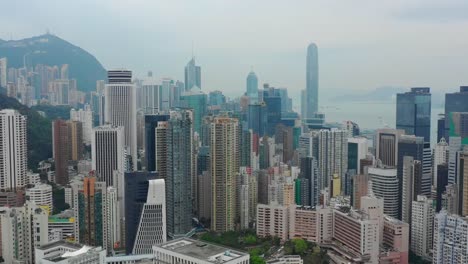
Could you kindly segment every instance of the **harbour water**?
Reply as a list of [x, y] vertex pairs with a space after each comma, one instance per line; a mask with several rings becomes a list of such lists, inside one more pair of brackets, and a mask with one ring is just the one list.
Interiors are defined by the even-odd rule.
[[[355, 101], [347, 102], [324, 102], [320, 110], [321, 112], [325, 113], [327, 123], [330, 122], [342, 123], [343, 121], [350, 120], [358, 124], [363, 131], [367, 129], [372, 130], [386, 127], [395, 128], [396, 110], [396, 102], [392, 100], [393, 101], [373, 101], [359, 102]], [[444, 112], [443, 107], [438, 106], [436, 107], [432, 106], [431, 113], [432, 118], [431, 123], [431, 142], [435, 144], [437, 133], [437, 123], [438, 115]]]

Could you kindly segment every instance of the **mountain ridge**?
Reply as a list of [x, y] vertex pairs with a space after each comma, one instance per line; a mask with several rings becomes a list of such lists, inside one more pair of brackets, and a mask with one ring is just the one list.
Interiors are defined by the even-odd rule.
[[8, 67], [19, 68], [24, 67], [24, 59], [29, 67], [41, 64], [52, 66], [56, 65], [69, 64], [69, 79], [77, 79], [77, 85], [79, 90], [85, 92], [94, 91], [97, 80], [104, 80], [106, 77], [106, 70], [94, 55], [79, 47], [55, 35], [47, 34], [16, 40], [0, 40], [0, 57], [7, 57], [8, 61]]

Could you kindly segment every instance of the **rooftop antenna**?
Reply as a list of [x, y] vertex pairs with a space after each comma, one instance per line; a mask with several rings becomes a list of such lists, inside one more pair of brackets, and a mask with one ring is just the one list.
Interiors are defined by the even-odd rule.
[[192, 48], [191, 46], [192, 50], [192, 59], [194, 59], [194, 42], [192, 39]]

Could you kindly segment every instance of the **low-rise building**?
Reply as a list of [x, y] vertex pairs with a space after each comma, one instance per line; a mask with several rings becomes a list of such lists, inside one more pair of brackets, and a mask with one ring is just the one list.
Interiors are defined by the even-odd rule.
[[273, 259], [266, 262], [268, 264], [303, 264], [303, 259], [298, 255], [286, 255], [279, 258]]
[[273, 203], [269, 205], [259, 204], [257, 206], [257, 215], [256, 232], [259, 237], [279, 237], [283, 241], [288, 240], [289, 236], [289, 207], [287, 206], [280, 205], [276, 203]]
[[154, 263], [159, 264], [176, 264], [180, 263], [189, 264], [249, 264], [250, 256], [248, 253], [235, 250], [220, 246], [197, 240], [186, 238], [180, 238], [158, 245], [153, 246]]
[[38, 264], [106, 264], [106, 250], [102, 249], [102, 247], [92, 247], [84, 245], [76, 244], [63, 241], [57, 241], [35, 248], [35, 263]]

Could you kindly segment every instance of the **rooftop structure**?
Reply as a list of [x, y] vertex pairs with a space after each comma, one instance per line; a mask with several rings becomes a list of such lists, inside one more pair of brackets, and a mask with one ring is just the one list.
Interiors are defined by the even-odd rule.
[[158, 246], [153, 246], [153, 253], [156, 259], [156, 263], [168, 263], [172, 264], [185, 262], [186, 263], [207, 264], [211, 263], [222, 264], [248, 263], [250, 258], [248, 253], [243, 252], [193, 239], [183, 238], [173, 240], [162, 244]]

